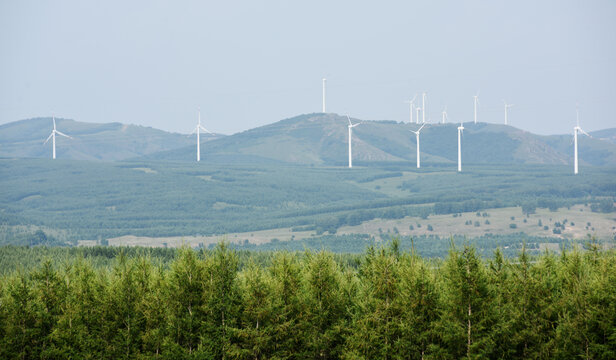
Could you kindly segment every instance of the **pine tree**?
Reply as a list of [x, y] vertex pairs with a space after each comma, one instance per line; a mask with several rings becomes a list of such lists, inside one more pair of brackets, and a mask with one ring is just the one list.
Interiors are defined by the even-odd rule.
[[230, 340], [229, 328], [234, 328], [239, 314], [240, 295], [236, 279], [238, 270], [238, 258], [236, 253], [228, 248], [223, 241], [215, 249], [212, 254], [207, 257], [204, 278], [205, 289], [201, 309], [206, 314], [201, 335], [201, 344], [199, 348], [199, 353], [207, 358], [225, 359], [228, 345]]
[[105, 329], [107, 333], [105, 337], [109, 339], [109, 344], [106, 354], [117, 359], [122, 358], [126, 359], [133, 358], [143, 349], [142, 342], [145, 326], [145, 317], [140, 308], [140, 303], [149, 291], [150, 272], [148, 266], [142, 264], [142, 268], [138, 271], [138, 260], [128, 260], [122, 257], [114, 269], [107, 290], [107, 307], [108, 311]]
[[5, 295], [2, 305], [6, 310], [6, 317], [4, 325], [4, 337], [2, 343], [3, 347], [0, 351], [1, 358], [14, 359], [28, 359], [37, 357], [41, 350], [41, 335], [40, 320], [37, 315], [41, 313], [42, 304], [37, 301], [32, 287], [32, 283], [28, 275], [24, 274], [18, 274], [10, 278], [6, 283]]
[[204, 297], [205, 291], [205, 269], [204, 262], [200, 260], [192, 249], [183, 248], [179, 251], [178, 258], [172, 263], [169, 276], [166, 282], [165, 294], [168, 319], [167, 338], [163, 347], [165, 356], [169, 358], [184, 358], [192, 355], [202, 343], [201, 338], [205, 319], [207, 315], [205, 306], [206, 302]]
[[242, 294], [241, 311], [236, 327], [229, 328], [231, 341], [228, 353], [230, 358], [239, 359], [270, 359], [274, 351], [274, 346], [272, 330], [272, 321], [275, 315], [272, 305], [273, 294], [272, 289], [272, 282], [263, 268], [253, 264], [240, 274], [240, 293]]
[[346, 321], [345, 312], [348, 305], [342, 289], [344, 288], [342, 274], [331, 254], [322, 251], [316, 254], [306, 253], [305, 258], [307, 263], [303, 273], [305, 292], [304, 303], [306, 307], [305, 334], [307, 342], [307, 353], [303, 357], [311, 359], [332, 359], [340, 356], [344, 342], [343, 333], [347, 325]]
[[491, 287], [493, 290], [493, 314], [495, 322], [492, 328], [491, 335], [494, 343], [493, 356], [497, 358], [511, 358], [514, 353], [512, 346], [512, 318], [514, 310], [512, 303], [512, 298], [520, 295], [512, 293], [516, 291], [513, 287], [510, 263], [504, 258], [501, 250], [498, 247], [494, 253], [494, 257], [490, 260], [488, 273]]
[[400, 279], [399, 294], [396, 298], [397, 306], [400, 312], [399, 326], [400, 330], [400, 338], [395, 342], [393, 359], [423, 359], [428, 358], [438, 342], [434, 327], [439, 315], [438, 294], [433, 276], [427, 265], [414, 254], [402, 256], [400, 267]]
[[494, 323], [494, 318], [492, 312], [492, 306], [493, 298], [484, 266], [472, 247], [466, 246], [462, 252], [452, 249], [446, 262], [443, 274], [444, 285], [442, 302], [444, 306], [439, 330], [450, 354], [455, 358], [464, 358], [472, 359], [490, 356], [494, 346], [490, 335], [490, 330]]
[[60, 316], [52, 333], [52, 347], [49, 352], [51, 358], [78, 358], [82, 357], [99, 358], [103, 356], [107, 347], [106, 340], [103, 335], [102, 324], [105, 310], [104, 306], [105, 290], [106, 286], [104, 273], [96, 273], [89, 262], [80, 260], [64, 269], [62, 273], [67, 292]]
[[352, 331], [347, 340], [347, 347], [344, 356], [348, 359], [392, 359], [395, 352], [396, 341], [401, 337], [399, 323], [401, 313], [397, 303], [398, 290], [400, 278], [398, 268], [398, 261], [395, 255], [386, 249], [381, 249], [376, 252], [370, 253], [361, 269], [361, 279], [362, 285], [359, 291], [352, 325]]
[[162, 265], [152, 269], [150, 260], [140, 259], [138, 265], [137, 270], [142, 274], [137, 279], [145, 279], [149, 277], [149, 289], [142, 291], [143, 296], [138, 305], [138, 311], [142, 313], [144, 318], [144, 328], [141, 340], [142, 342], [142, 350], [140, 355], [144, 358], [156, 358], [161, 355], [166, 336], [167, 313], [167, 309], [165, 305], [165, 277]]
[[285, 359], [295, 359], [299, 358], [297, 354], [304, 352], [306, 341], [302, 329], [306, 316], [306, 312], [302, 302], [300, 266], [297, 260], [292, 254], [285, 252], [280, 252], [273, 255], [272, 264], [269, 269], [273, 283], [272, 285], [275, 296], [272, 300], [273, 314], [274, 315], [272, 327], [272, 339], [275, 345], [272, 358]]
[[51, 335], [53, 330], [56, 326], [62, 311], [62, 305], [65, 301], [67, 289], [65, 284], [58, 273], [54, 268], [50, 259], [46, 259], [39, 268], [32, 273], [34, 295], [41, 305], [37, 317], [39, 320], [41, 348], [40, 350], [42, 358], [52, 357], [53, 353], [51, 349], [52, 341]]

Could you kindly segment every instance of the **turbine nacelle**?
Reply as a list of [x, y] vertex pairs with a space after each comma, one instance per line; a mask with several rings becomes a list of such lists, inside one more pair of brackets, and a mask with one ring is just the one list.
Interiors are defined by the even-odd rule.
[[349, 123], [348, 128], [352, 128], [357, 126], [361, 124], [362, 123], [359, 123], [353, 124], [350, 119], [349, 115], [347, 115], [348, 123]]
[[415, 133], [418, 137], [420, 133], [420, 132], [426, 124], [423, 124], [419, 129], [415, 131], [411, 130], [409, 130], [410, 132]]

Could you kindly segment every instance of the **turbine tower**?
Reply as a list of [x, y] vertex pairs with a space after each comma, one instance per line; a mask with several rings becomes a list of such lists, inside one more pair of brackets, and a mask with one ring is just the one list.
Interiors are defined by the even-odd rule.
[[189, 136], [195, 133], [197, 134], [197, 162], [200, 162], [200, 131], [203, 131], [213, 135], [215, 135], [201, 125], [200, 116], [200, 108], [198, 108], [198, 124], [197, 124], [195, 129], [189, 135]]
[[479, 90], [477, 94], [478, 95], [473, 96], [474, 100], [474, 122], [476, 125], [477, 121], [477, 112], [478, 98]]
[[349, 123], [348, 128], [348, 167], [352, 169], [352, 128], [359, 125], [361, 123], [352, 124], [352, 123], [348, 114], [347, 117]]
[[508, 125], [508, 108], [512, 107], [515, 105], [513, 104], [507, 104], [505, 100], [503, 100], [505, 109], [505, 125]]
[[326, 83], [327, 79], [326, 78], [322, 78], [322, 112], [325, 113], [326, 111], [326, 104], [325, 100], [326, 94]]
[[578, 174], [578, 133], [581, 133], [591, 137], [590, 135], [580, 128], [579, 123], [579, 110], [576, 105], [576, 125], [574, 128], [574, 174]]
[[458, 172], [460, 172], [462, 171], [461, 162], [461, 136], [464, 129], [462, 122], [458, 128]]
[[72, 137], [65, 134], [59, 131], [57, 131], [56, 127], [55, 116], [52, 116], [53, 125], [53, 129], [49, 137], [45, 140], [44, 145], [48, 142], [51, 137], [52, 141], [52, 149], [53, 147], [52, 154], [52, 159], [56, 159], [56, 134], [59, 135], [72, 139], [74, 139]]
[[426, 99], [426, 93], [425, 90], [422, 94], [422, 122], [425, 123], [425, 115], [426, 103], [425, 105]]
[[421, 111], [423, 110], [419, 107], [416, 107], [416, 123], [419, 124], [419, 117], [420, 111]]
[[407, 103], [408, 103], [410, 107], [410, 123], [413, 123], [413, 116], [414, 102], [416, 98], [417, 95], [415, 95], [413, 99], [404, 102]]
[[416, 134], [416, 144], [417, 150], [416, 148], [417, 155], [417, 168], [420, 168], [420, 145], [419, 138], [420, 132], [425, 125], [424, 123], [417, 131], [409, 130], [410, 131]]
[[444, 111], [442, 113], [442, 123], [444, 124], [447, 118], [447, 107], [445, 107]]

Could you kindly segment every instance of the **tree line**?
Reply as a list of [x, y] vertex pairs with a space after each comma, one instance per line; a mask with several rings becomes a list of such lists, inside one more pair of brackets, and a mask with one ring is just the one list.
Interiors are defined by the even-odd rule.
[[121, 257], [111, 267], [97, 267], [83, 257], [58, 265], [48, 259], [35, 269], [25, 269], [0, 277], [0, 358], [13, 359], [99, 358], [224, 359], [452, 359], [469, 358], [546, 359], [557, 358], [616, 359], [616, 251], [600, 251], [597, 244], [591, 243], [586, 250], [578, 249], [532, 257], [523, 249], [517, 258], [507, 259], [497, 250], [492, 258], [483, 261], [473, 247], [452, 248], [443, 260], [425, 260], [412, 251], [400, 251], [400, 242], [394, 239], [388, 246], [370, 248], [352, 264], [340, 262], [330, 252], [273, 252], [266, 263], [244, 262], [240, 267], [240, 253], [222, 244], [209, 252], [183, 248], [166, 267], [147, 256]]

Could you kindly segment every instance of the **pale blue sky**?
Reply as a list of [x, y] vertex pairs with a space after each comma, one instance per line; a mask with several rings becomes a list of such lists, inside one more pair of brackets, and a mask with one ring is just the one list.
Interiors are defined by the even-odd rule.
[[212, 131], [230, 134], [303, 113], [321, 111], [321, 77], [328, 77], [328, 110], [363, 119], [408, 120], [408, 105], [403, 102], [424, 89], [428, 92], [427, 118], [437, 122], [446, 104], [451, 122], [473, 121], [473, 95], [480, 89], [480, 121], [503, 123], [503, 99], [516, 105], [510, 111], [510, 122], [517, 127], [542, 134], [571, 132], [575, 122], [575, 102], [580, 102], [581, 126], [589, 131], [616, 126], [613, 107], [616, 96], [616, 1], [302, 1], [0, 1], [0, 123], [52, 114], [85, 122], [119, 122], [145, 125], [186, 134], [194, 127], [197, 106], [201, 106], [204, 125]]

